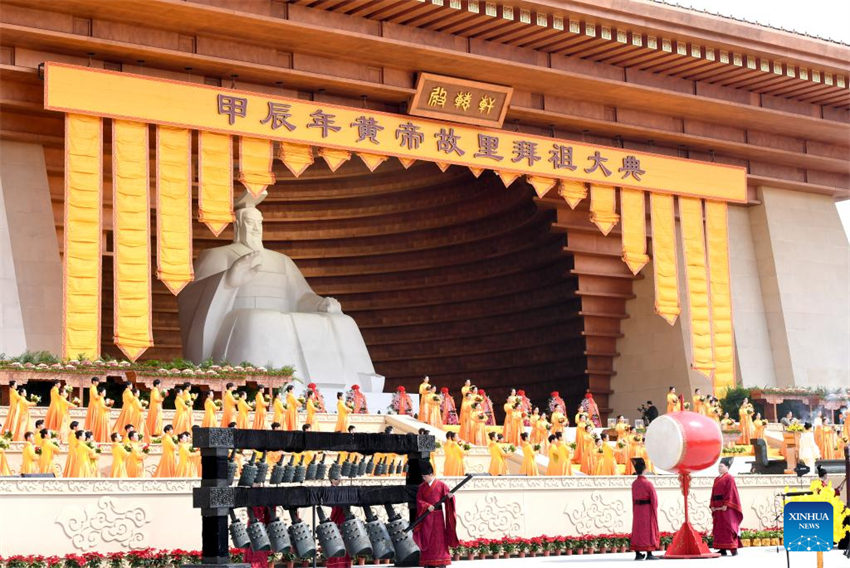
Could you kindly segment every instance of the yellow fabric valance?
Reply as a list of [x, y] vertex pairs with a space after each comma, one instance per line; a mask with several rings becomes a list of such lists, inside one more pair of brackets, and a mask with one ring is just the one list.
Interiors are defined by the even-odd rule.
[[649, 258], [646, 252], [646, 224], [645, 197], [643, 191], [624, 188], [620, 190], [622, 233], [622, 241], [623, 259], [633, 274], [638, 274], [643, 267], [648, 263]]
[[217, 236], [234, 220], [233, 203], [233, 176], [232, 141], [231, 136], [203, 131], [199, 134], [199, 174], [198, 178], [199, 188], [198, 206], [199, 210], [199, 220], [207, 225], [210, 230]]

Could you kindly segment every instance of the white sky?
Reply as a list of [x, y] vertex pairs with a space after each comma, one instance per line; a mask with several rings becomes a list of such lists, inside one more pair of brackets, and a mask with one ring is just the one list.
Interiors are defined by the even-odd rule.
[[[803, 2], [796, 0], [663, 0], [667, 3], [747, 20], [772, 26], [832, 39], [850, 44], [850, 0], [807, 0]], [[845, 231], [850, 239], [850, 199], [836, 204], [844, 226]]]

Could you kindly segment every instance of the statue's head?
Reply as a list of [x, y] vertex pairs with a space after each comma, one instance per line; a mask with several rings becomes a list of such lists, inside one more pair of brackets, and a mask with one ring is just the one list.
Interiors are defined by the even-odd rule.
[[263, 217], [261, 212], [256, 207], [246, 207], [237, 210], [236, 215], [234, 242], [241, 243], [253, 250], [260, 250], [263, 248], [262, 239], [262, 225]]

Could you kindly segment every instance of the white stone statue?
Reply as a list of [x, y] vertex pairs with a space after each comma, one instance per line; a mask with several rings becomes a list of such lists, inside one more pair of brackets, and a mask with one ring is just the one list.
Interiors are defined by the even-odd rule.
[[[314, 293], [293, 261], [283, 254], [263, 248], [262, 239], [262, 213], [254, 206], [257, 201], [249, 199], [237, 204], [234, 243], [204, 251], [194, 264], [195, 278], [178, 296], [179, 314], [184, 356], [195, 363], [210, 358], [235, 364], [246, 361], [259, 366], [294, 366], [299, 377], [334, 389], [357, 383], [369, 387], [376, 376], [366, 345], [354, 320], [343, 313], [339, 302], [333, 298], [320, 296]], [[372, 384], [379, 392], [383, 385]]]

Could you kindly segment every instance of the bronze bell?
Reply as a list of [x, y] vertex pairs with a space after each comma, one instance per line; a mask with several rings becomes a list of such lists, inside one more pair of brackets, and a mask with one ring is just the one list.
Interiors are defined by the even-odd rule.
[[266, 460], [266, 451], [263, 451], [260, 460], [257, 464], [257, 471], [254, 483], [265, 484], [267, 478], [268, 470], [269, 465]]
[[386, 473], [386, 469], [385, 458], [381, 457], [374, 469], [374, 476], [382, 476]]
[[363, 521], [353, 516], [349, 507], [343, 508], [346, 520], [340, 527], [345, 546], [350, 557], [361, 556], [372, 556], [372, 548]]
[[339, 463], [333, 462], [330, 467], [328, 475], [328, 479], [333, 480], [337, 480], [341, 479], [341, 467]]
[[290, 455], [290, 459], [284, 468], [284, 471], [282, 479], [282, 483], [289, 483], [293, 481], [295, 471], [294, 464], [294, 455]]
[[317, 465], [315, 479], [320, 480], [324, 479], [327, 473], [327, 466], [325, 462], [327, 455], [323, 453], [321, 461]]
[[269, 483], [273, 485], [277, 485], [281, 483], [283, 479], [284, 472], [283, 457], [276, 463], [272, 469], [270, 478]]
[[251, 549], [255, 551], [267, 551], [271, 549], [270, 543], [265, 524], [257, 520], [251, 507], [247, 509], [250, 523], [247, 528], [247, 533], [249, 537]]
[[242, 470], [238, 483], [239, 486], [246, 487], [251, 487], [256, 479], [257, 470], [257, 466], [255, 463], [257, 453], [255, 451], [248, 463], [244, 464]]
[[227, 484], [231, 486], [234, 481], [238, 466], [238, 465], [235, 461], [235, 457], [238, 451], [239, 450], [233, 449], [228, 457], [227, 468]]
[[366, 528], [368, 536], [372, 546], [372, 556], [376, 559], [390, 559], [394, 557], [395, 553], [393, 545], [388, 532], [384, 524], [378, 520], [370, 506], [362, 506], [366, 519]]
[[367, 465], [367, 461], [365, 457], [366, 456], [362, 457], [358, 464], [357, 472], [356, 475], [357, 477], [364, 476], [366, 472]]
[[316, 509], [320, 522], [316, 528], [316, 535], [323, 552], [326, 558], [333, 558], [345, 556], [346, 550], [344, 542], [337, 525], [332, 521], [326, 517], [323, 507], [319, 506]]
[[341, 466], [341, 477], [350, 477], [352, 465], [350, 461], [350, 456], [346, 456], [345, 460]]
[[388, 522], [386, 527], [392, 541], [395, 552], [396, 565], [418, 565], [419, 559], [420, 549], [413, 540], [412, 531], [406, 531], [408, 523], [401, 519], [390, 504], [386, 504], [385, 507], [388, 517]]
[[366, 465], [366, 469], [365, 474], [370, 475], [373, 473], [375, 465], [374, 462], [374, 456], [370, 456], [370, 457]]
[[276, 507], [270, 507], [271, 519], [266, 528], [272, 552], [287, 553], [291, 550], [291, 543], [289, 537], [288, 530], [283, 520], [276, 516]]
[[289, 534], [291, 543], [295, 550], [296, 556], [302, 559], [315, 557], [316, 550], [315, 543], [312, 536], [310, 528], [298, 517], [297, 508], [289, 509], [289, 511], [292, 523], [289, 528]]
[[[359, 464], [355, 461], [352, 461], [348, 476], [349, 478], [353, 478], [357, 476], [357, 472], [359, 468]], [[361, 456], [361, 462], [363, 458]], [[354, 459], [357, 460], [356, 456]]]
[[298, 463], [295, 467], [292, 481], [296, 483], [303, 483], [305, 479], [306, 475], [306, 468], [303, 463], [303, 456], [302, 455]]
[[243, 549], [248, 548], [251, 542], [245, 525], [241, 520], [236, 517], [235, 512], [231, 509], [229, 513], [230, 519], [230, 523], [229, 530], [233, 547]]
[[306, 469], [306, 473], [305, 480], [307, 481], [311, 481], [316, 479], [318, 454], [314, 454], [313, 458], [308, 465]]

